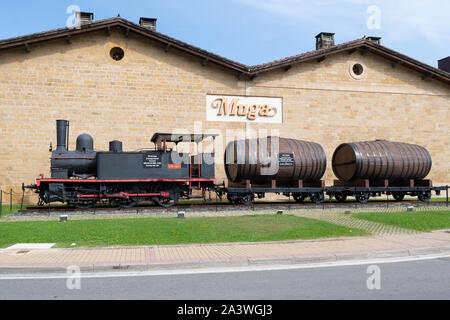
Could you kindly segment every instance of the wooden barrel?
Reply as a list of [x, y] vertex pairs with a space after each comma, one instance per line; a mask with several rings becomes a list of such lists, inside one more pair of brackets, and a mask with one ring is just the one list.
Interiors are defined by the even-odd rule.
[[[229, 142], [225, 151], [225, 169], [227, 176], [230, 181], [238, 183], [246, 180], [250, 180], [252, 184], [264, 184], [268, 183], [272, 180], [276, 180], [278, 185], [296, 185], [298, 180], [311, 181], [316, 181], [322, 178], [326, 169], [326, 155], [324, 149], [320, 145], [316, 143], [292, 139], [273, 137], [269, 137], [266, 139], [249, 139]], [[277, 149], [277, 140], [279, 146]]]
[[339, 180], [350, 181], [361, 179], [378, 180], [382, 180], [386, 179], [391, 181], [407, 179], [415, 179], [419, 180], [425, 178], [431, 170], [432, 160], [428, 151], [424, 148], [417, 145], [381, 140], [376, 141], [341, 144], [334, 152], [332, 160], [332, 168], [335, 175]]

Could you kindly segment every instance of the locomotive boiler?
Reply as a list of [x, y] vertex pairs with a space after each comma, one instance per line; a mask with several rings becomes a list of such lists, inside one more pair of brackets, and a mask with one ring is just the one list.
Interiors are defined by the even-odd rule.
[[52, 152], [51, 161], [51, 178], [66, 179], [74, 177], [85, 179], [96, 176], [97, 165], [96, 160], [97, 153], [94, 149], [94, 145], [93, 138], [87, 134], [83, 134], [79, 135], [76, 141], [76, 151], [68, 151], [69, 121], [65, 120], [57, 120], [56, 128], [57, 132], [57, 146], [56, 150]]

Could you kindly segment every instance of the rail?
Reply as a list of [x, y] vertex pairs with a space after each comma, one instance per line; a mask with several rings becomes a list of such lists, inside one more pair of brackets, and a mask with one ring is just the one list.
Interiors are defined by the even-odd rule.
[[[254, 201], [249, 205], [231, 205], [225, 206], [221, 202], [223, 198], [216, 193], [215, 199], [211, 198], [207, 201], [205, 196], [204, 204], [196, 204], [178, 205], [172, 208], [156, 208], [168, 211], [176, 211], [182, 209], [187, 209], [191, 208], [196, 210], [208, 207], [208, 210], [212, 210], [219, 211], [219, 206], [225, 209], [231, 208], [241, 210], [255, 210], [255, 207], [259, 207], [267, 205], [276, 205], [283, 206], [288, 210], [302, 208], [304, 207], [314, 209], [322, 208], [324, 210], [333, 206], [346, 206], [346, 208], [363, 208], [373, 206], [384, 206], [388, 209], [392, 203], [400, 203], [417, 204], [422, 203], [428, 206], [432, 206], [434, 202], [421, 202], [418, 200], [407, 200], [400, 202], [394, 201], [387, 193], [385, 200], [378, 200], [363, 204], [357, 201], [344, 203], [344, 204], [332, 201], [332, 196], [325, 197], [324, 201], [320, 204], [308, 203], [303, 204], [292, 201], [291, 194], [293, 190], [290, 188], [286, 188], [285, 192], [289, 194], [287, 202], [263, 202], [255, 203]], [[24, 202], [24, 198], [32, 195], [25, 195], [25, 192], [18, 193], [10, 189], [9, 192], [0, 190], [0, 219], [3, 215], [5, 198], [9, 199], [9, 213], [13, 212], [13, 195], [21, 196], [20, 210], [23, 210]], [[73, 211], [81, 211], [84, 213], [90, 213], [95, 215], [99, 210], [116, 211], [122, 212], [125, 211], [135, 211], [138, 215], [142, 210], [151, 209], [150, 207], [123, 208], [119, 208], [97, 205], [92, 208], [86, 209], [73, 209]], [[431, 190], [435, 191], [445, 191], [445, 201], [439, 202], [440, 206], [445, 204], [445, 207], [449, 207], [449, 193], [450, 185], [438, 187], [432, 187]], [[52, 208], [57, 211], [64, 210], [66, 213], [72, 211], [72, 209], [64, 206], [60, 207], [51, 207], [49, 203], [48, 205], [42, 207], [40, 211], [46, 210], [48, 215], [51, 215]], [[255, 193], [261, 191], [251, 187], [250, 191]], [[322, 188], [325, 193], [328, 188]], [[353, 191], [358, 191], [358, 188]]]

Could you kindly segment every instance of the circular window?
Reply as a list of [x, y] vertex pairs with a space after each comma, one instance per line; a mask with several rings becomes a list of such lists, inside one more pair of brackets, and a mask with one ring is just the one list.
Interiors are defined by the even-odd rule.
[[125, 54], [123, 50], [119, 47], [115, 47], [111, 49], [110, 54], [111, 58], [116, 61], [119, 61], [123, 59]]
[[350, 75], [355, 79], [358, 80], [362, 79], [365, 75], [365, 68], [363, 64], [361, 63], [350, 63], [349, 67], [349, 71]]
[[364, 71], [364, 69], [362, 65], [360, 64], [355, 64], [352, 69], [354, 74], [358, 76], [362, 75]]

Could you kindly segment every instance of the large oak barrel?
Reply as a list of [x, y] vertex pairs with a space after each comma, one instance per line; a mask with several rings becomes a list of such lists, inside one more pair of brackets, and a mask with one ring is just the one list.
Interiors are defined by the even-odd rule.
[[326, 169], [326, 155], [322, 146], [316, 143], [291, 139], [272, 137], [267, 138], [251, 139], [230, 142], [225, 151], [225, 169], [227, 176], [230, 181], [238, 183], [246, 180], [250, 180], [252, 184], [266, 184], [272, 180], [276, 180], [278, 185], [295, 185], [299, 180], [310, 181], [316, 181], [322, 178]]
[[427, 176], [431, 169], [432, 161], [430, 154], [425, 148], [417, 145], [381, 140], [376, 141], [349, 143], [342, 144], [335, 150], [332, 160], [332, 168], [334, 173], [339, 180], [350, 181], [361, 179], [378, 180], [386, 179], [391, 181], [407, 179], [422, 179]]

